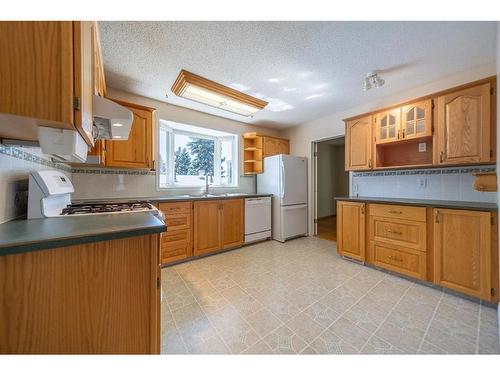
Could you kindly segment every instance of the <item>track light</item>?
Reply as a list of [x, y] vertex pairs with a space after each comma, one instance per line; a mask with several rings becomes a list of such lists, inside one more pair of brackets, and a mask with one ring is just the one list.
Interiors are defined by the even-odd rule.
[[371, 89], [372, 88], [378, 88], [384, 85], [385, 81], [385, 80], [379, 77], [377, 73], [373, 71], [367, 74], [363, 82], [363, 90], [366, 91]]

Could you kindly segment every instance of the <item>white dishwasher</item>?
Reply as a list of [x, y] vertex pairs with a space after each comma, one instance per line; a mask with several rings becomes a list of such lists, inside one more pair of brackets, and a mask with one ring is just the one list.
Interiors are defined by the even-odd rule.
[[245, 243], [250, 243], [267, 239], [271, 237], [271, 196], [264, 197], [246, 198], [245, 201]]

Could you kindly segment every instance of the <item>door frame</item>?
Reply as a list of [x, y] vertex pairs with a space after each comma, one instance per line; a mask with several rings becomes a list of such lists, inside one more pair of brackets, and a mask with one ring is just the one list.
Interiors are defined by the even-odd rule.
[[[311, 142], [311, 153], [312, 157], [311, 160], [312, 166], [311, 170], [312, 174], [312, 203], [313, 225], [313, 230], [312, 236], [317, 236], [317, 189], [317, 149], [318, 143], [343, 138], [345, 142], [345, 134], [341, 134], [336, 136], [324, 138], [317, 140]], [[349, 191], [351, 188], [351, 173], [349, 173]]]

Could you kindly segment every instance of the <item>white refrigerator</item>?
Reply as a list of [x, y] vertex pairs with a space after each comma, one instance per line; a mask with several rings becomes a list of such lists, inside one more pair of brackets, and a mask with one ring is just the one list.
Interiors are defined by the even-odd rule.
[[307, 167], [306, 158], [282, 154], [264, 158], [264, 170], [262, 174], [257, 175], [257, 193], [273, 194], [272, 205], [272, 238], [278, 241], [282, 242], [292, 238], [307, 235], [307, 217], [308, 213], [307, 202]]

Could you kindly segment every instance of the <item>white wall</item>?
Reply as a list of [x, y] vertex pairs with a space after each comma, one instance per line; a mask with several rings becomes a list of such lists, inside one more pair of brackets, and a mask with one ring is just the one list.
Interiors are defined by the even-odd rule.
[[[309, 160], [309, 171], [311, 171], [311, 142], [329, 138], [345, 134], [343, 119], [360, 114], [398, 103], [406, 101], [438, 91], [472, 81], [496, 75], [497, 69], [495, 63], [487, 66], [482, 66], [462, 73], [451, 75], [440, 80], [428, 83], [418, 87], [409, 88], [403, 92], [398, 94], [386, 97], [382, 97], [378, 100], [366, 103], [360, 106], [337, 113], [288, 129], [284, 132], [284, 136], [291, 140], [291, 153], [295, 155], [306, 156]], [[311, 228], [313, 228], [311, 207], [313, 207], [312, 180], [311, 173], [309, 173], [309, 232], [311, 234]], [[360, 95], [364, 94], [360, 89]], [[383, 86], [380, 90], [383, 92]]]
[[[133, 173], [133, 171], [117, 171], [113, 173], [108, 169], [76, 170], [72, 177], [75, 188], [74, 199], [119, 198], [134, 198], [162, 196], [190, 192], [199, 192], [202, 188], [192, 189], [177, 189], [158, 191], [156, 189], [155, 173]], [[240, 135], [246, 132], [259, 132], [270, 135], [279, 136], [279, 132], [273, 129], [267, 129], [177, 106], [129, 93], [109, 88], [107, 93], [109, 97], [155, 108], [155, 127], [160, 119], [223, 131]], [[255, 192], [255, 176], [240, 176], [239, 180], [240, 184], [239, 188], [212, 188], [211, 190], [220, 192], [231, 191], [250, 193]], [[240, 175], [243, 169], [242, 162], [242, 149], [238, 146], [240, 165]]]

